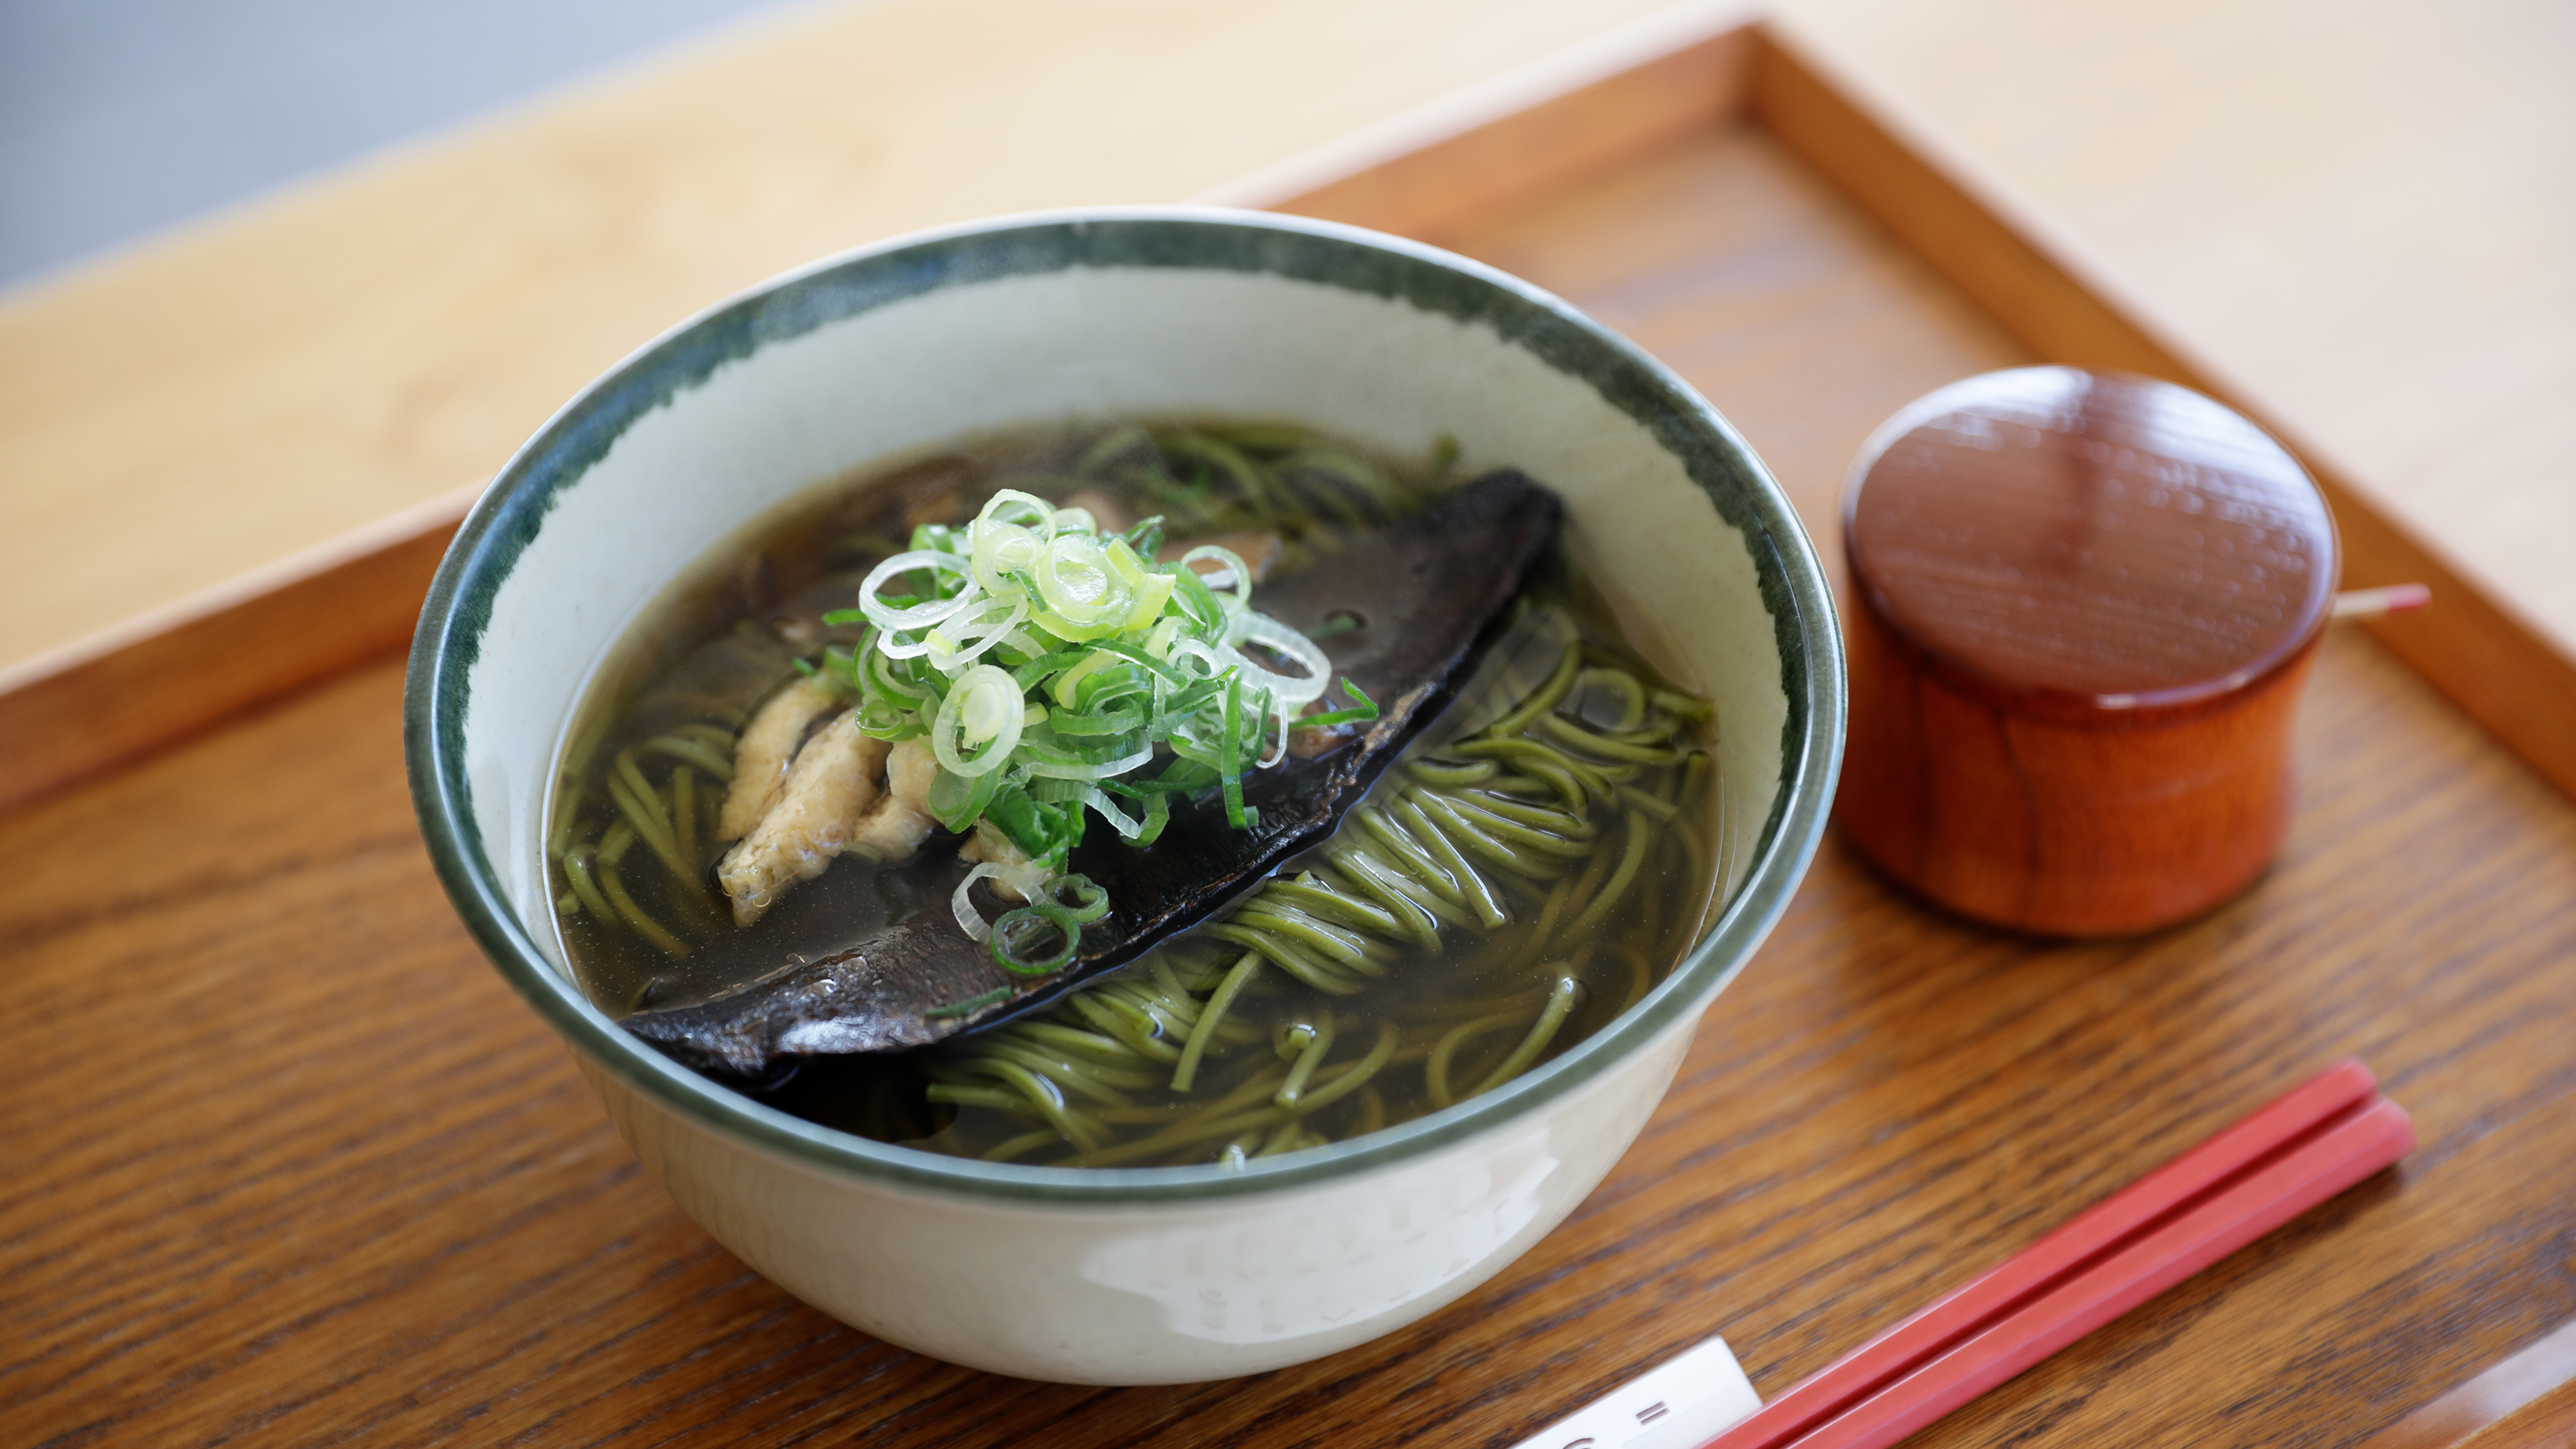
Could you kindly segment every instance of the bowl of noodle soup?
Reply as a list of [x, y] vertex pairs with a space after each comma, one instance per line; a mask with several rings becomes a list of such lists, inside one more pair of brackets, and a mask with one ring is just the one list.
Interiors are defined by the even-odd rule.
[[[1840, 759], [1844, 703], [1840, 639], [1815, 553], [1767, 470], [1717, 410], [1638, 348], [1543, 291], [1468, 260], [1372, 232], [1292, 218], [1197, 208], [1103, 208], [977, 222], [881, 243], [789, 273], [682, 324], [586, 388], [520, 450], [470, 516], [437, 575], [413, 648], [406, 711], [408, 765], [425, 839], [460, 915], [512, 987], [564, 1038], [622, 1136], [685, 1211], [746, 1262], [809, 1304], [889, 1341], [959, 1364], [1029, 1378], [1099, 1384], [1190, 1382], [1268, 1370], [1349, 1348], [1434, 1312], [1500, 1271], [1579, 1204], [1644, 1126], [1711, 1004], [1776, 921], [1817, 848]], [[1706, 903], [1664, 961], [1585, 1027], [1466, 1085], [1330, 1140], [1283, 1125], [1266, 1154], [1207, 1143], [1211, 1160], [1095, 1165], [1039, 1127], [996, 1159], [869, 1137], [694, 1070], [632, 1034], [585, 976], [565, 920], [614, 915], [563, 876], [569, 744], [633, 630], [724, 542], [837, 478], [966, 439], [1075, 419], [1283, 419], [1390, 457], [1441, 456], [1462, 476], [1516, 467], [1563, 500], [1562, 554], [1640, 669], [1703, 712], [1692, 738], [1715, 783], [1700, 826]]]

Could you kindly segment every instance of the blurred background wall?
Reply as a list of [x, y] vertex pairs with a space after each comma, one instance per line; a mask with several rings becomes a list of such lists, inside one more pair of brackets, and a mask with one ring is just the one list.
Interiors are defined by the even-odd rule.
[[553, 84], [674, 44], [780, 0], [228, 0], [0, 0], [0, 288], [24, 281], [90, 254], [529, 96]]

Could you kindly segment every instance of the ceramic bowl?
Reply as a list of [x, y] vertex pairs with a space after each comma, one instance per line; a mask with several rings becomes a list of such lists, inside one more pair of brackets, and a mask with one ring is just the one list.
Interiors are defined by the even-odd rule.
[[[685, 1211], [742, 1259], [807, 1302], [874, 1335], [959, 1364], [1037, 1379], [1117, 1385], [1204, 1380], [1281, 1367], [1359, 1344], [1434, 1311], [1489, 1278], [1563, 1218], [1606, 1174], [1662, 1096], [1702, 1014], [1778, 917], [1817, 846], [1844, 739], [1844, 684], [1837, 627], [1814, 551], [1776, 485], [1733, 427], [1665, 367], [1552, 296], [1477, 263], [1379, 234], [1292, 218], [1201, 209], [1109, 209], [1009, 218], [896, 239], [788, 274], [686, 322], [584, 390], [514, 457], [459, 532], [429, 596], [411, 657], [406, 719], [411, 782], [428, 847], [461, 915], [509, 983], [563, 1036], [624, 1138]], [[627, 625], [710, 547], [782, 501], [865, 462], [1002, 425], [1111, 414], [1287, 417], [1412, 456], [1453, 434], [1467, 470], [1512, 463], [1564, 495], [1572, 551], [1608, 589], [1633, 641], [1676, 683], [1716, 701], [1723, 803], [1723, 914], [1682, 964], [1615, 1023], [1507, 1086], [1397, 1128], [1244, 1168], [1073, 1169], [975, 1163], [879, 1144], [777, 1113], [679, 1067], [623, 1032], [572, 983], [551, 917], [541, 829], [555, 757], [586, 684]]]

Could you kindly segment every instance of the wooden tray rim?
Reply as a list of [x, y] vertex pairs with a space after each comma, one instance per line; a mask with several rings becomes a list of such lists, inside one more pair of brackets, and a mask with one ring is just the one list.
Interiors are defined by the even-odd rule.
[[[2437, 609], [2369, 624], [2385, 644], [2564, 791], [2576, 792], [2576, 688], [2576, 672], [2514, 608], [2493, 599], [2381, 512], [2237, 385], [2163, 329], [2091, 248], [2019, 199], [2003, 181], [1900, 109], [1872, 100], [1783, 23], [1742, 0], [1705, 0], [1660, 12], [1188, 198], [1193, 202], [1292, 212], [1435, 240], [1465, 221], [1535, 197], [1695, 131], [1740, 120], [1759, 125], [2046, 360], [2165, 377], [2227, 401], [2285, 440], [2326, 490], [2343, 535], [2346, 582], [2357, 587], [2423, 581], [2435, 588]], [[483, 484], [452, 491], [214, 588], [0, 670], [0, 810], [116, 766], [346, 668], [406, 646], [438, 560]]]

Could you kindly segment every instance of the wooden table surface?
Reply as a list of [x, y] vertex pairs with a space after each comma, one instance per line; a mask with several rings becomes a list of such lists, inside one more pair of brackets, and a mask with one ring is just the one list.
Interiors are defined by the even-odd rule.
[[[1670, 1096], [1613, 1175], [1562, 1228], [1480, 1290], [1410, 1330], [1309, 1366], [1209, 1386], [1107, 1391], [998, 1380], [891, 1349], [802, 1306], [745, 1269], [679, 1214], [613, 1135], [563, 1050], [481, 959], [437, 888], [414, 829], [399, 754], [400, 661], [384, 657], [155, 757], [0, 816], [0, 930], [27, 1024], [0, 1121], [19, 1168], [0, 1195], [0, 1440], [26, 1444], [297, 1443], [1507, 1444], [1714, 1331], [1770, 1393], [2335, 1057], [2362, 1056], [2420, 1125], [2414, 1156], [1925, 1432], [1923, 1445], [2398, 1444], [2425, 1411], [2517, 1353], [2547, 1356], [2576, 1305], [2576, 811], [2363, 634], [2329, 638], [2298, 729], [2304, 804], [2280, 863], [2246, 897], [2152, 938], [2074, 945], [2005, 937], [1930, 913], [1882, 884], [1831, 837], [1777, 932], [1707, 1018]], [[1597, 180], [1464, 226], [1446, 240], [1564, 293], [1667, 358], [1742, 425], [1822, 538], [1842, 465], [1881, 416], [1936, 383], [2029, 354], [1757, 130], [1741, 125], [1687, 137]], [[2504, 1429], [2547, 1434], [2564, 1421], [2564, 1390]]]
[[[798, 6], [130, 247], [34, 287], [0, 292], [0, 680], [15, 665], [485, 478], [577, 387], [676, 320], [784, 268], [900, 230], [1041, 205], [1184, 200], [1458, 92], [1507, 95], [1524, 69], [1646, 27], [1704, 27], [1756, 7], [1737, 0], [847, 0]], [[1779, 20], [1924, 148], [2018, 216], [2193, 361], [2430, 542], [2444, 559], [2576, 659], [2576, 581], [2554, 546], [2576, 526], [2563, 458], [2576, 443], [2576, 189], [2565, 184], [2576, 162], [2576, 9], [2554, 0], [2173, 0], [2153, 6], [2035, 0], [1776, 0]]]

